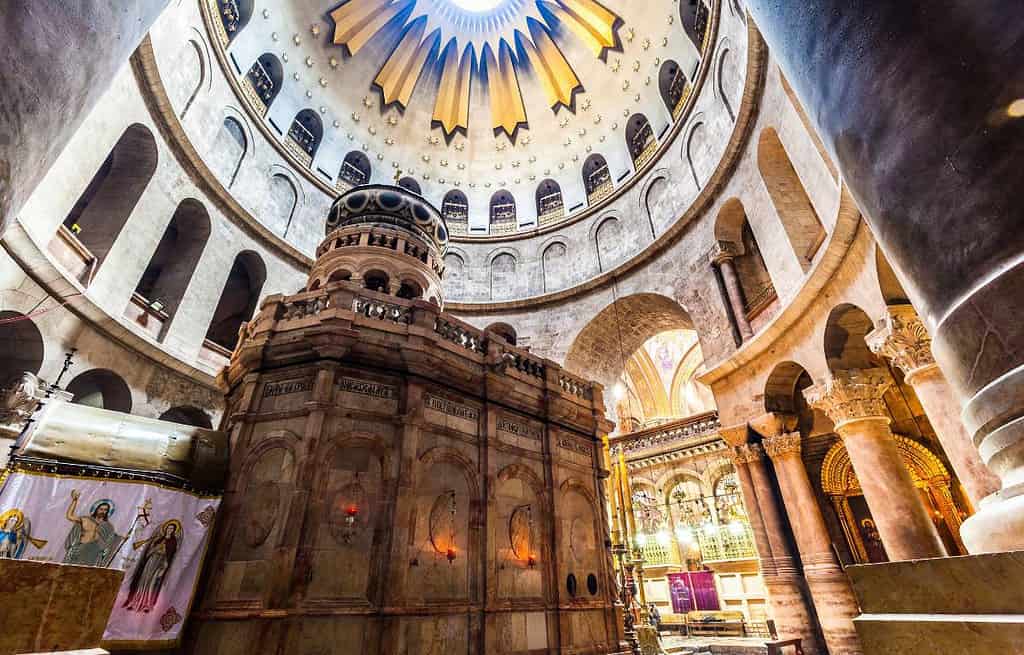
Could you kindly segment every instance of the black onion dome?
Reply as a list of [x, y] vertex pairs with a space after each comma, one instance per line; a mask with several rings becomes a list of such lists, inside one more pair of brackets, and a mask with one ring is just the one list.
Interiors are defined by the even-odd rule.
[[434, 206], [419, 195], [397, 186], [375, 184], [356, 187], [336, 199], [329, 212], [325, 230], [327, 235], [339, 228], [359, 224], [373, 224], [404, 229], [435, 245], [442, 255], [447, 247], [449, 235], [446, 223], [442, 215]]

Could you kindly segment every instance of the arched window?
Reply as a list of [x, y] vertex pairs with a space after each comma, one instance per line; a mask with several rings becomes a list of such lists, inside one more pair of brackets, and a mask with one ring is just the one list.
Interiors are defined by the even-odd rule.
[[582, 175], [588, 203], [592, 205], [611, 194], [614, 184], [605, 158], [599, 154], [592, 154], [585, 160], [582, 170]]
[[263, 105], [257, 107], [264, 116], [279, 93], [283, 83], [283, 68], [279, 59], [271, 53], [264, 53], [252, 65], [246, 76], [246, 81], [254, 92], [248, 96], [252, 100], [256, 100]]
[[266, 277], [265, 266], [261, 258], [253, 251], [243, 251], [236, 256], [210, 324], [206, 337], [209, 342], [229, 351], [233, 351], [237, 344], [241, 325], [253, 317]]
[[339, 190], [344, 192], [353, 187], [364, 185], [369, 182], [371, 174], [371, 167], [369, 159], [364, 153], [357, 151], [351, 151], [345, 157], [340, 168], [338, 176], [337, 186]]
[[505, 299], [514, 297], [516, 286], [516, 277], [517, 261], [513, 254], [503, 253], [494, 257], [491, 263], [491, 277], [490, 282], [492, 299]]
[[421, 188], [418, 182], [414, 179], [410, 177], [403, 177], [398, 182], [398, 186], [403, 188], [413, 193], [420, 195], [421, 193]]
[[88, 284], [95, 270], [102, 264], [155, 172], [157, 164], [157, 148], [155, 140], [149, 129], [139, 124], [134, 124], [125, 131], [64, 220], [62, 228], [49, 247], [59, 261], [84, 284]]
[[210, 154], [212, 158], [211, 167], [222, 182], [226, 182], [226, 186], [230, 189], [234, 184], [247, 151], [248, 141], [244, 128], [238, 120], [231, 116], [226, 116], [223, 121], [215, 140], [214, 146]]
[[106, 369], [92, 369], [77, 376], [67, 385], [66, 390], [73, 395], [72, 403], [79, 404], [125, 413], [129, 413], [132, 408], [132, 399], [130, 389], [125, 381], [118, 374]]
[[544, 292], [550, 292], [565, 288], [569, 277], [568, 270], [567, 248], [563, 243], [556, 242], [549, 245], [544, 251], [542, 257]]
[[508, 324], [499, 322], [488, 326], [485, 331], [493, 333], [505, 340], [510, 345], [515, 346], [517, 342], [517, 334], [514, 328]]
[[465, 265], [463, 260], [458, 254], [450, 253], [445, 255], [443, 259], [445, 266], [445, 270], [443, 280], [447, 295], [451, 297], [459, 297], [463, 294], [465, 283]]
[[631, 116], [628, 121], [625, 133], [627, 147], [634, 164], [635, 168], [639, 169], [652, 158], [657, 148], [657, 143], [652, 128], [647, 118], [642, 114], [637, 113]]
[[15, 311], [0, 311], [0, 388], [6, 387], [9, 383], [26, 373], [39, 374], [44, 360], [44, 343], [42, 335], [32, 319]]
[[363, 273], [364, 287], [369, 290], [385, 294], [390, 293], [390, 277], [386, 272], [378, 270], [373, 270]]
[[322, 122], [314, 110], [306, 108], [300, 111], [294, 119], [289, 129], [287, 142], [289, 151], [296, 155], [306, 166], [310, 166], [319, 146], [323, 136], [323, 127]]
[[410, 300], [421, 298], [423, 294], [422, 286], [413, 281], [407, 280], [402, 282], [396, 295], [400, 298]]
[[710, 12], [704, 0], [680, 0], [679, 4], [680, 10], [680, 16], [684, 30], [697, 49], [701, 52], [707, 32]]
[[757, 156], [759, 170], [795, 254], [803, 270], [807, 272], [826, 235], [825, 230], [787, 153], [774, 128], [767, 128], [762, 131], [759, 139]]
[[442, 204], [442, 214], [452, 234], [466, 234], [468, 223], [468, 200], [465, 194], [458, 190], [451, 190], [444, 196]]
[[516, 206], [514, 198], [511, 193], [505, 190], [494, 193], [490, 201], [490, 232], [496, 234], [514, 232], [517, 224], [516, 215]]
[[599, 267], [602, 272], [609, 270], [624, 260], [629, 249], [619, 220], [613, 217], [609, 217], [600, 224], [595, 235]]
[[253, 0], [217, 0], [217, 6], [221, 25], [224, 31], [222, 38], [229, 43], [235, 38], [248, 23], [253, 13]]
[[180, 203], [174, 214], [136, 287], [131, 306], [136, 309], [134, 318], [141, 324], [157, 339], [162, 339], [170, 318], [174, 315], [184, 296], [210, 234], [210, 220], [207, 210], [198, 200], [186, 199]]
[[267, 211], [264, 221], [265, 225], [282, 236], [286, 237], [298, 203], [298, 194], [294, 184], [287, 176], [279, 173], [273, 175], [270, 181], [267, 198], [268, 200]]
[[688, 81], [682, 68], [674, 60], [668, 59], [662, 65], [659, 72], [659, 88], [662, 99], [674, 119], [678, 118], [683, 106], [688, 90]]
[[565, 212], [563, 199], [560, 187], [554, 180], [546, 179], [539, 184], [536, 191], [536, 202], [538, 221], [541, 225], [559, 220], [564, 217]]
[[204, 411], [193, 406], [178, 406], [170, 409], [159, 416], [160, 420], [186, 425], [208, 429], [212, 429], [212, 422], [210, 416]]

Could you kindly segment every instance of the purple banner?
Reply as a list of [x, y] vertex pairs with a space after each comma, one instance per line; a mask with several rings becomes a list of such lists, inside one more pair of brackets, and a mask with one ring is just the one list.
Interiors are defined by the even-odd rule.
[[671, 573], [667, 576], [669, 584], [673, 613], [680, 614], [696, 610], [720, 610], [720, 605], [715, 584], [713, 571], [698, 571], [694, 572]]
[[145, 482], [14, 472], [8, 476], [0, 493], [0, 557], [116, 568], [126, 572], [104, 636], [104, 644], [121, 648], [175, 646], [191, 604], [215, 514], [220, 501], [219, 497], [202, 497], [176, 489]]

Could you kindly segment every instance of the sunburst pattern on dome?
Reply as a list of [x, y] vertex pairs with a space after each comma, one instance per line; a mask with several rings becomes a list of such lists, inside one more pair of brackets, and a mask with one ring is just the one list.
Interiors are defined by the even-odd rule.
[[526, 109], [519, 85], [519, 72], [527, 65], [535, 72], [553, 111], [561, 105], [572, 110], [573, 96], [582, 83], [552, 37], [556, 25], [564, 25], [598, 57], [618, 45], [619, 16], [594, 0], [504, 0], [475, 3], [452, 0], [349, 0], [330, 13], [335, 23], [334, 44], [343, 46], [354, 56], [387, 25], [401, 23], [401, 36], [374, 80], [386, 105], [396, 104], [406, 109], [420, 75], [431, 65], [439, 66], [440, 76], [431, 119], [448, 135], [468, 129], [471, 84], [475, 76], [485, 84], [489, 98], [492, 128], [513, 137], [517, 128], [527, 123]]

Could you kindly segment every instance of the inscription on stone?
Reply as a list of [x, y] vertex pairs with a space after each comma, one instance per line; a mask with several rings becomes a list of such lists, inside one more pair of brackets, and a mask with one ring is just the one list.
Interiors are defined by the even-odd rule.
[[590, 446], [569, 438], [561, 438], [558, 442], [558, 446], [563, 449], [569, 450], [581, 454], [589, 456], [592, 454], [592, 450]]
[[425, 407], [457, 418], [473, 421], [479, 420], [479, 411], [472, 407], [458, 403], [453, 402], [446, 399], [428, 394], [425, 394]]
[[289, 380], [285, 381], [268, 383], [264, 388], [263, 398], [265, 398], [291, 394], [311, 391], [313, 387], [313, 378], [296, 380]]
[[362, 380], [346, 377], [341, 377], [339, 383], [339, 387], [341, 391], [389, 400], [393, 400], [397, 398], [397, 390], [394, 386], [371, 381]]
[[497, 430], [505, 432], [516, 436], [520, 436], [535, 439], [540, 439], [542, 435], [541, 429], [531, 425], [517, 422], [511, 419], [500, 416], [497, 419]]

